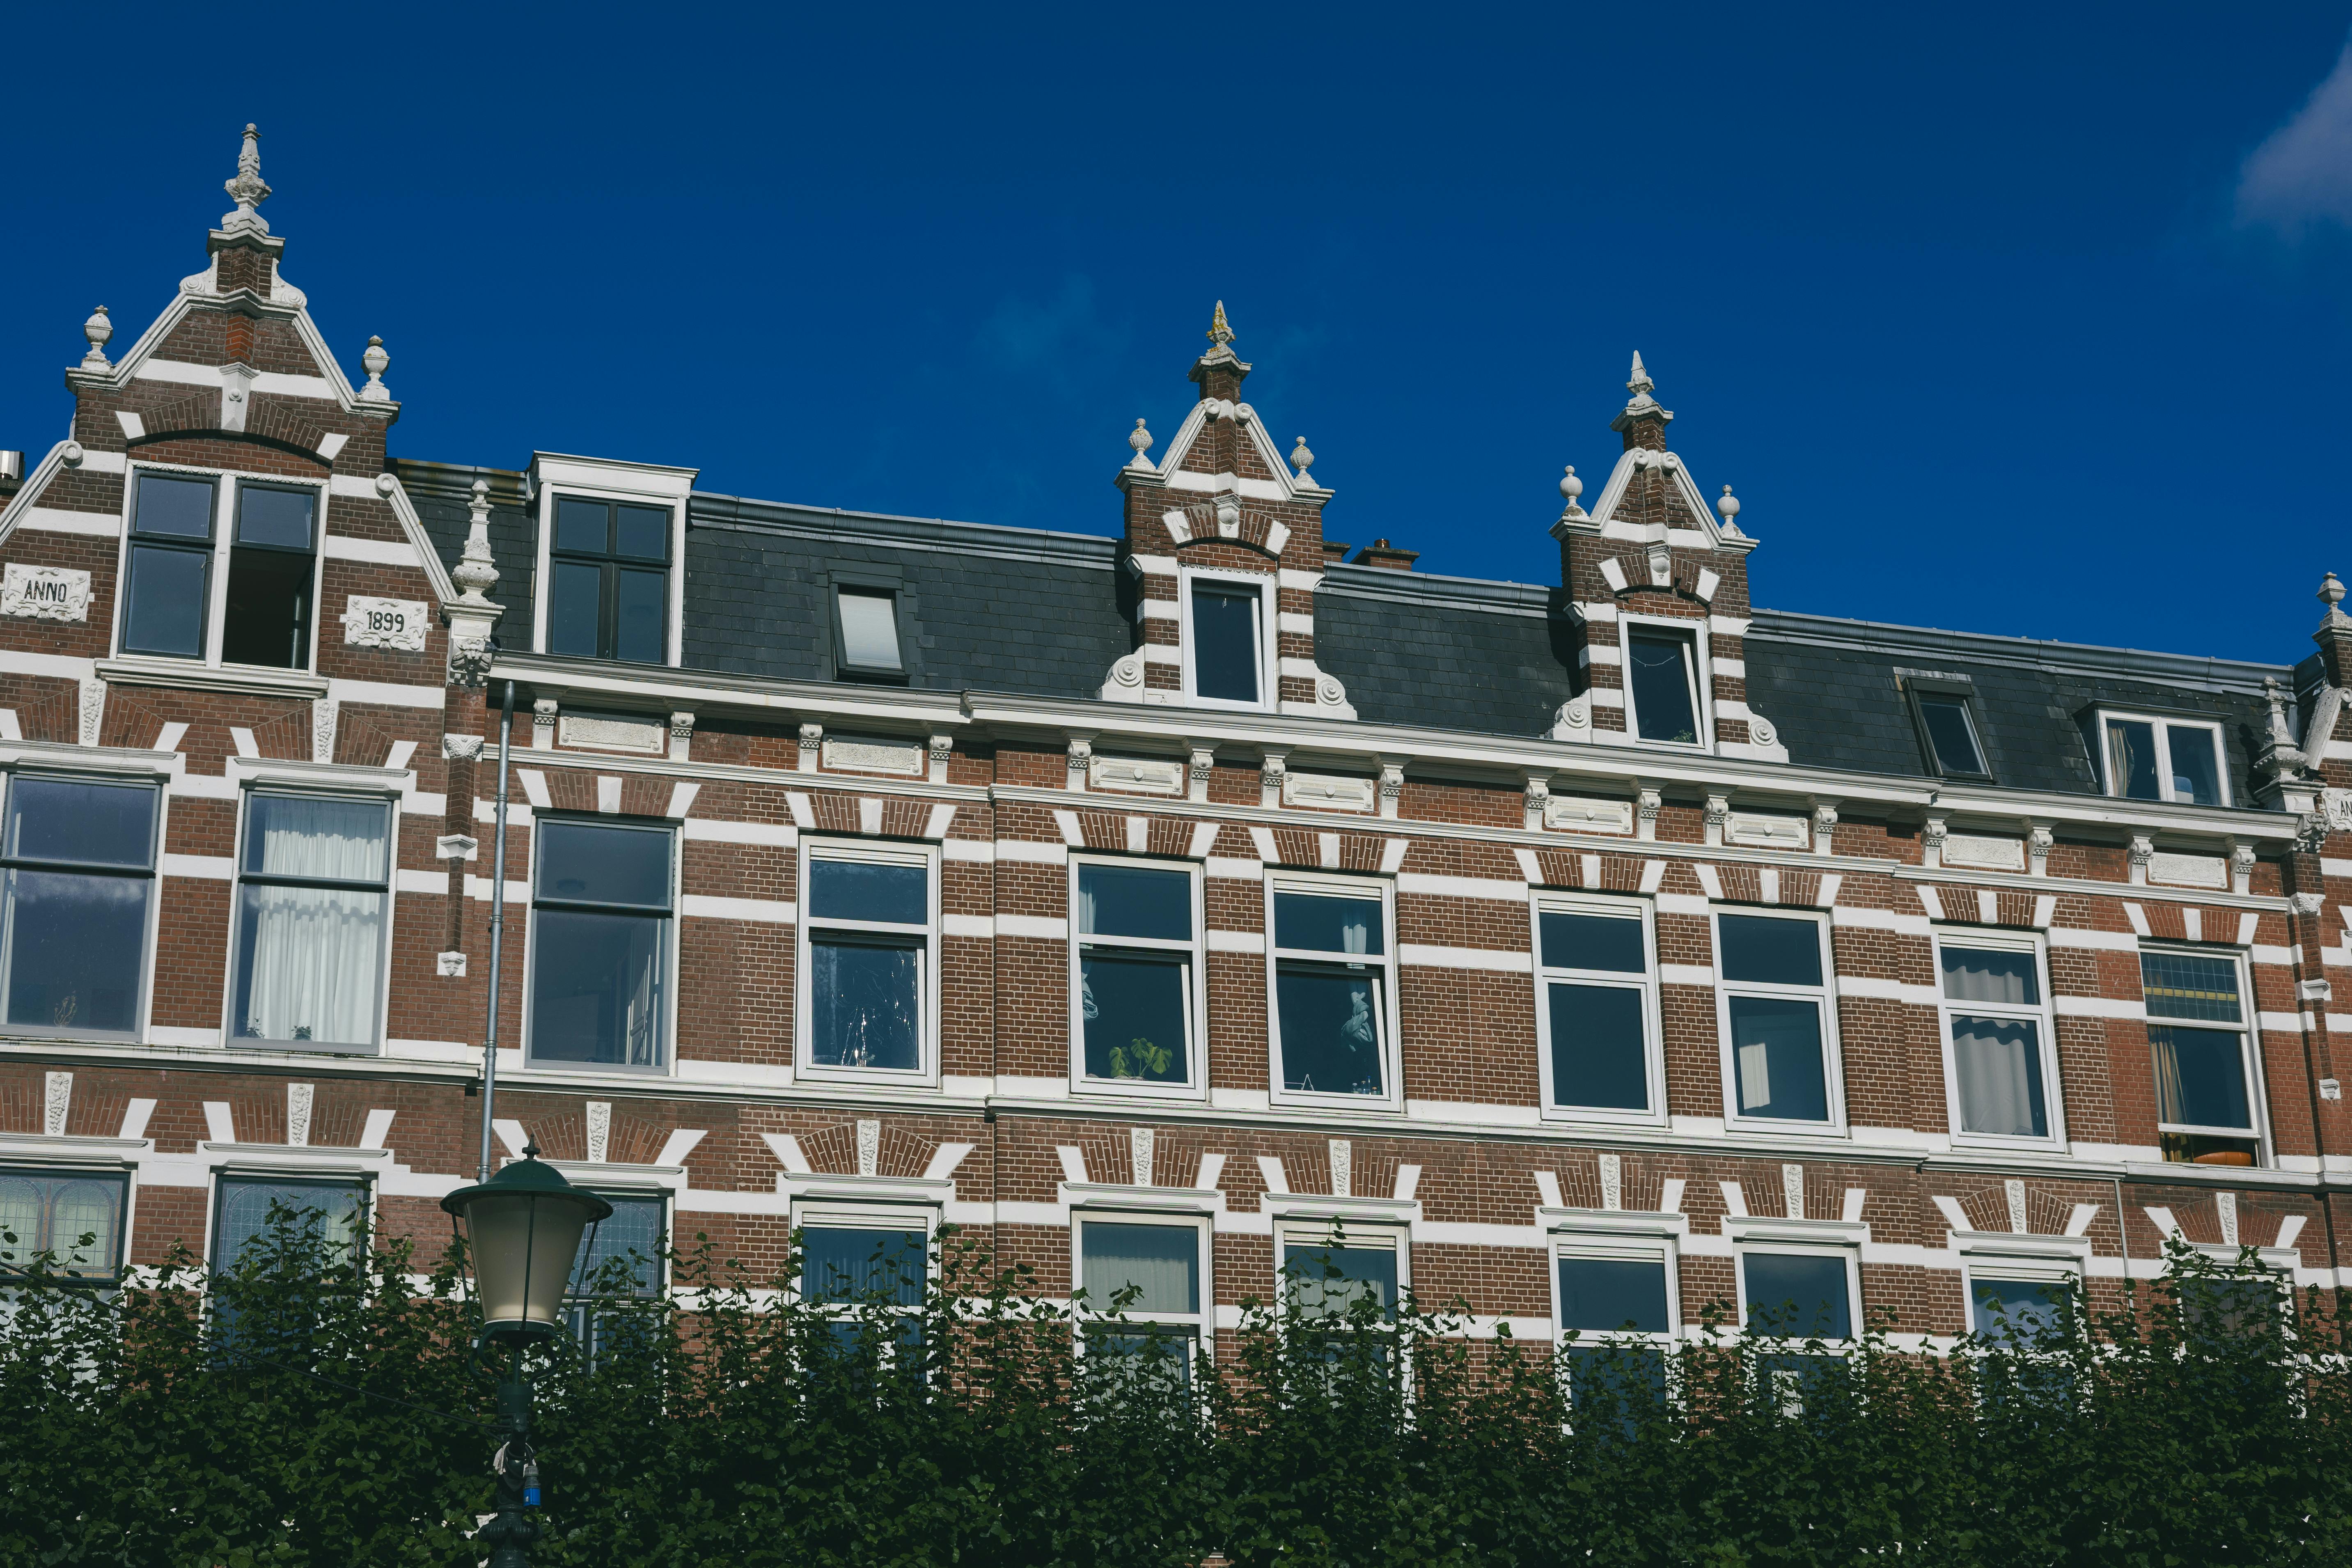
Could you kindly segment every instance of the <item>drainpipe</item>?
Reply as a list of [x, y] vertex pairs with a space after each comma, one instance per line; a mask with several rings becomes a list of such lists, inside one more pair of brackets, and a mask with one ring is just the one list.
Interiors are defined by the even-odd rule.
[[499, 742], [499, 776], [495, 814], [494, 853], [490, 868], [489, 965], [478, 1180], [486, 1184], [492, 1177], [495, 1100], [500, 1003], [501, 953], [509, 797], [509, 749], [515, 690], [511, 678], [505, 682]]

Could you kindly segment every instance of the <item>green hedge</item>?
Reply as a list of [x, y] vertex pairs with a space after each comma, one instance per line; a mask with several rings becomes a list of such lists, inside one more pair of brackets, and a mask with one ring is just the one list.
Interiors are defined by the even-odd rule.
[[[1843, 1359], [1723, 1328], [1656, 1361], [1603, 1352], [1570, 1398], [1549, 1347], [1462, 1337], [1458, 1320], [1415, 1307], [1336, 1323], [1252, 1303], [1243, 1331], [1220, 1336], [1221, 1366], [1189, 1387], [1148, 1361], [1075, 1354], [1069, 1315], [952, 1238], [914, 1348], [880, 1300], [864, 1304], [853, 1339], [705, 1247], [673, 1259], [671, 1301], [607, 1301], [593, 1358], [565, 1340], [536, 1366], [546, 1534], [533, 1561], [551, 1564], [1180, 1565], [1219, 1555], [1245, 1565], [1745, 1563], [2164, 1564], [2352, 1563], [2352, 1382], [2343, 1360], [2347, 1323], [2311, 1300], [2270, 1309], [2253, 1259], [2225, 1268], [2182, 1251], [2170, 1279], [2025, 1351], [1970, 1344], [1949, 1355], [1897, 1352], [1879, 1330]], [[12, 1565], [470, 1564], [476, 1513], [489, 1507], [493, 1374], [471, 1357], [455, 1258], [426, 1267], [395, 1242], [360, 1260], [326, 1254], [295, 1216], [288, 1216], [205, 1295], [185, 1259], [108, 1294], [18, 1275], [0, 1313], [0, 1562]]]

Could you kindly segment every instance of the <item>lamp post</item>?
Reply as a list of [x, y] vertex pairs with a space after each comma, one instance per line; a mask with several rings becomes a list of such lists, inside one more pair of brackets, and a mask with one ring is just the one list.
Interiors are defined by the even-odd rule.
[[559, 1172], [540, 1161], [536, 1142], [526, 1145], [523, 1157], [478, 1184], [450, 1194], [441, 1204], [467, 1236], [476, 1289], [484, 1313], [480, 1344], [510, 1352], [510, 1374], [499, 1389], [499, 1426], [506, 1438], [497, 1456], [497, 1515], [477, 1538], [490, 1548], [488, 1568], [528, 1568], [527, 1550], [541, 1535], [541, 1526], [525, 1511], [541, 1502], [537, 1468], [530, 1439], [530, 1389], [523, 1370], [528, 1345], [562, 1332], [560, 1313], [583, 1235], [614, 1212], [609, 1202], [572, 1186]]

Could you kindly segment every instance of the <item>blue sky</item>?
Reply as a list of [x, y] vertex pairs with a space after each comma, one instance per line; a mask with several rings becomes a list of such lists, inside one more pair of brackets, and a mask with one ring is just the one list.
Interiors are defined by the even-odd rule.
[[1135, 417], [1172, 434], [1213, 300], [1226, 300], [1257, 409], [1316, 450], [1331, 537], [1419, 548], [1430, 571], [1554, 582], [1560, 466], [1605, 476], [1631, 351], [1642, 351], [1697, 480], [1738, 489], [1759, 604], [1992, 632], [2289, 661], [2306, 652], [2323, 571], [2352, 572], [2352, 6], [2202, 6], [1431, 8], [571, 8], [541, 15], [415, 5], [242, 11], [234, 42], [173, 11], [119, 7], [103, 29], [57, 7], [17, 18], [0, 119], [18, 174], [0, 268], [19, 321], [0, 342], [0, 445], [40, 451], [61, 434], [82, 318], [105, 301], [129, 341], [201, 259], [246, 120], [257, 121], [286, 268], [350, 371], [370, 333], [386, 339], [402, 455], [520, 467], [535, 447], [700, 466], [707, 489], [827, 505], [1108, 533], [1119, 526], [1113, 475]]

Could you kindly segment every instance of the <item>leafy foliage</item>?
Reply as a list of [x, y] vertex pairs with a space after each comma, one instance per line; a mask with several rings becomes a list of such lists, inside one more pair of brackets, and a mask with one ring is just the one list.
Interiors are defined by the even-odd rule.
[[[1042, 1300], [1026, 1278], [950, 1236], [940, 1277], [916, 1310], [887, 1289], [852, 1305], [810, 1303], [698, 1245], [673, 1259], [667, 1299], [633, 1297], [625, 1260], [606, 1264], [587, 1344], [562, 1340], [534, 1359], [539, 1458], [549, 1489], [536, 1562], [548, 1564], [1168, 1565], [1432, 1565], [1853, 1563], [2142, 1565], [2352, 1563], [2352, 1394], [2343, 1316], [2284, 1300], [2251, 1257], [2225, 1267], [2182, 1249], [2170, 1277], [2019, 1342], [1925, 1352], [1879, 1328], [1851, 1348], [1710, 1329], [1677, 1345], [1575, 1342], [1570, 1358], [1505, 1338], [1470, 1339], [1459, 1315], [1359, 1297], [1342, 1318], [1251, 1301], [1212, 1370], [1129, 1351], [1149, 1342], [1118, 1310]], [[0, 1564], [462, 1565], [479, 1560], [469, 1532], [490, 1504], [494, 1373], [473, 1355], [457, 1254], [422, 1263], [397, 1239], [356, 1258], [284, 1213], [233, 1272], [206, 1281], [184, 1257], [112, 1293], [74, 1287], [40, 1267], [7, 1285], [0, 1343]]]

